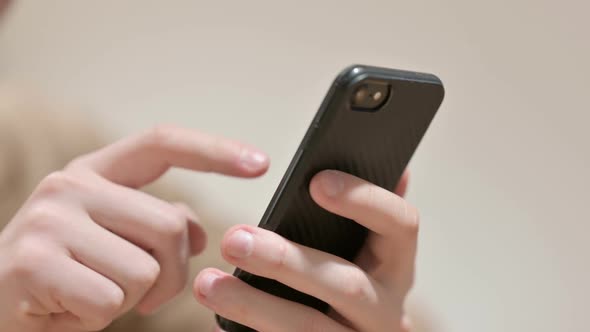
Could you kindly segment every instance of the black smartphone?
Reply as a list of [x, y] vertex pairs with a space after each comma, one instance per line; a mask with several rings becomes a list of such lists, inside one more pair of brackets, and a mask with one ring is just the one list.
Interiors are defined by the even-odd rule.
[[[311, 124], [276, 191], [259, 225], [297, 243], [333, 254], [352, 261], [363, 245], [368, 233], [367, 229], [351, 220], [333, 214], [319, 207], [312, 199], [309, 193], [310, 179], [321, 170], [332, 169], [343, 171], [364, 179], [392, 191], [406, 167], [444, 98], [444, 87], [435, 75], [360, 65], [353, 65], [342, 71], [334, 81]], [[236, 269], [234, 275], [252, 286], [274, 295], [312, 307], [323, 312], [330, 308], [325, 302], [291, 288], [279, 282]], [[227, 332], [255, 331], [250, 328], [224, 318], [217, 315], [218, 325]]]

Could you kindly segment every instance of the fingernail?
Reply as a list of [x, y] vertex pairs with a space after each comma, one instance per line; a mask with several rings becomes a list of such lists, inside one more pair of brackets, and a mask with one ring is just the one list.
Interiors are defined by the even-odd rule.
[[215, 282], [219, 277], [219, 276], [213, 273], [208, 273], [201, 277], [201, 279], [199, 285], [199, 291], [202, 295], [206, 297], [210, 297], [211, 296], [213, 292], [212, 293], [213, 286]]
[[253, 235], [247, 231], [241, 230], [237, 230], [230, 235], [227, 240], [227, 254], [233, 257], [238, 258], [244, 258], [250, 256], [253, 250]]
[[321, 174], [320, 180], [320, 184], [322, 189], [326, 195], [332, 197], [338, 195], [342, 191], [344, 187], [344, 183], [342, 177], [340, 173], [336, 171], [326, 171]]
[[254, 171], [259, 170], [265, 166], [267, 162], [267, 156], [260, 152], [251, 150], [244, 148], [241, 154], [241, 162], [242, 166], [243, 166], [249, 170]]

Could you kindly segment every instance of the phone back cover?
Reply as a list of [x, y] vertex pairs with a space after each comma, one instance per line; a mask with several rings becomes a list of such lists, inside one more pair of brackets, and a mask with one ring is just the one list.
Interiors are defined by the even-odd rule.
[[[352, 221], [328, 212], [317, 205], [309, 195], [309, 184], [312, 177], [321, 170], [334, 169], [352, 174], [392, 191], [400, 178], [441, 103], [444, 95], [444, 89], [439, 79], [433, 75], [358, 65], [345, 69], [334, 82], [305, 136], [260, 223], [261, 227], [271, 230], [292, 241], [336, 255], [351, 261], [355, 258], [367, 235], [367, 229]], [[290, 288], [278, 282], [237, 269], [235, 275], [252, 286], [283, 298], [325, 311], [330, 307], [320, 300]], [[351, 94], [357, 86], [368, 80], [387, 81], [391, 87], [389, 98], [381, 109], [375, 112], [351, 110]], [[219, 317], [220, 326], [229, 332], [254, 330]]]

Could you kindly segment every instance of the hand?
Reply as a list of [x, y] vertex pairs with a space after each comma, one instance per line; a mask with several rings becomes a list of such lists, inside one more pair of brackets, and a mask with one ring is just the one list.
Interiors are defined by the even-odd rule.
[[[333, 311], [326, 315], [308, 307], [273, 296], [252, 287], [233, 276], [214, 269], [206, 269], [197, 276], [194, 285], [194, 293], [198, 301], [225, 317], [260, 331], [318, 331], [327, 332], [361, 331], [365, 332], [406, 331], [410, 328], [403, 317], [403, 306], [405, 297], [413, 282], [418, 226], [418, 211], [399, 196], [356, 177], [341, 172], [328, 170], [321, 172], [312, 179], [310, 190], [313, 199], [322, 207], [334, 213], [356, 221], [371, 230], [367, 242], [354, 264], [338, 257], [291, 242], [272, 232], [263, 229], [245, 225], [235, 226], [226, 233], [222, 243], [222, 254], [228, 262], [250, 273], [277, 280], [291, 287], [318, 298], [331, 305]], [[398, 185], [397, 193], [403, 196], [407, 183], [407, 174]]]
[[142, 313], [149, 313], [172, 298], [185, 287], [187, 276], [187, 261], [190, 255], [198, 254], [204, 247], [206, 236], [193, 213], [184, 206], [159, 200], [136, 189], [158, 178], [172, 166], [207, 172], [216, 172], [239, 177], [253, 177], [263, 174], [268, 167], [268, 158], [257, 150], [238, 143], [178, 128], [159, 127], [146, 133], [126, 139], [73, 161], [63, 170], [46, 177], [0, 235], [0, 320], [4, 332], [47, 332], [93, 331], [102, 329], [118, 316], [135, 307]]

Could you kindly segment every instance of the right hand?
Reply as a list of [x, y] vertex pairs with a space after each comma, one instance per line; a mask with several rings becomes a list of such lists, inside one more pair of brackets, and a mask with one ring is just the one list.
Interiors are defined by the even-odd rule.
[[136, 189], [157, 179], [172, 166], [207, 172], [214, 172], [241, 177], [254, 177], [263, 174], [269, 166], [268, 157], [257, 150], [239, 143], [173, 127], [159, 127], [143, 134], [131, 137], [72, 161], [64, 170], [53, 173], [43, 180], [0, 235], [0, 318], [1, 330], [7, 332], [70, 332], [102, 330], [113, 320], [133, 308], [144, 314], [152, 312], [173, 297], [185, 287], [187, 279], [187, 261], [189, 256], [197, 254], [204, 248], [206, 236], [193, 213], [185, 207], [160, 200]]

